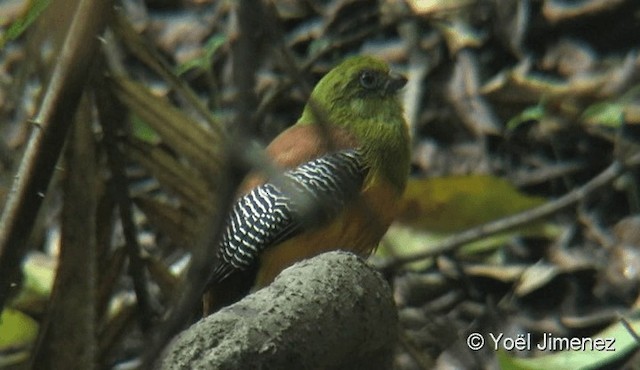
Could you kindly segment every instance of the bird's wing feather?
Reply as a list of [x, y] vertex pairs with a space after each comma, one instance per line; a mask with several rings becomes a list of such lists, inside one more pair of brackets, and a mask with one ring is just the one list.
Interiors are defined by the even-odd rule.
[[228, 218], [226, 227], [218, 253], [218, 262], [211, 281], [222, 281], [234, 271], [247, 269], [253, 265], [263, 249], [289, 238], [305, 229], [320, 225], [334, 217], [360, 192], [368, 170], [363, 160], [361, 152], [355, 148], [332, 153], [312, 160], [284, 173], [282, 178], [258, 186], [240, 198], [234, 205]]
[[[359, 147], [357, 140], [346, 130], [342, 128], [333, 126], [324, 127], [317, 125], [305, 125], [297, 124], [288, 128], [279, 135], [270, 143], [266, 149], [266, 153], [274, 164], [284, 170], [292, 170], [327, 153]], [[243, 195], [265, 182], [265, 177], [258, 172], [254, 172], [248, 176], [240, 187], [239, 193]]]

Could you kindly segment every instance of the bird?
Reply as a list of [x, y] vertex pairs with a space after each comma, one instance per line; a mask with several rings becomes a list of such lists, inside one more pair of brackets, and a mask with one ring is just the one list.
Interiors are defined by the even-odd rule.
[[250, 292], [268, 285], [282, 270], [298, 261], [332, 250], [346, 250], [366, 257], [376, 248], [395, 216], [410, 171], [410, 136], [399, 95], [407, 80], [404, 76], [390, 71], [388, 63], [373, 56], [357, 55], [346, 59], [328, 72], [314, 87], [298, 121], [276, 137], [265, 150], [272, 163], [283, 171], [282, 176], [269, 179], [261, 174], [249, 174], [240, 187], [239, 195], [231, 207], [217, 251], [217, 257], [203, 297], [203, 308], [205, 316], [239, 300]]

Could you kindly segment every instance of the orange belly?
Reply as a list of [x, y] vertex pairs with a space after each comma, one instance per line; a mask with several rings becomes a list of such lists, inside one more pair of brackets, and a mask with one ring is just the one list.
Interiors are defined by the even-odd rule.
[[309, 258], [330, 250], [346, 250], [367, 257], [377, 246], [395, 216], [399, 197], [396, 191], [385, 182], [376, 182], [365, 189], [359, 198], [346, 207], [344, 211], [328, 223], [312, 230], [308, 230], [277, 245], [267, 248], [260, 257], [260, 266], [253, 289], [258, 289], [271, 283], [276, 276], [284, 269], [298, 261]]

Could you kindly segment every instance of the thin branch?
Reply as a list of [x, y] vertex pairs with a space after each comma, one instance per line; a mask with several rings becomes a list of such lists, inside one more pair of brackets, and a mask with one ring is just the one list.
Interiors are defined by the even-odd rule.
[[582, 186], [571, 191], [558, 199], [548, 202], [538, 207], [501, 219], [475, 227], [454, 235], [431, 247], [424, 251], [386, 261], [379, 268], [385, 272], [389, 272], [403, 265], [454, 251], [463, 245], [476, 241], [485, 237], [547, 217], [575, 204], [584, 199], [598, 189], [610, 183], [623, 173], [626, 168], [640, 165], [640, 153], [636, 153], [627, 160], [624, 165], [620, 162], [616, 161], [591, 180]]
[[124, 110], [117, 106], [117, 100], [108, 89], [103, 78], [100, 85], [96, 90], [96, 96], [99, 118], [104, 134], [104, 145], [107, 155], [107, 160], [113, 181], [111, 183], [114, 197], [118, 206], [125, 242], [125, 246], [129, 260], [129, 273], [132, 279], [138, 308], [138, 321], [143, 332], [150, 330], [153, 313], [147, 280], [145, 264], [141, 254], [141, 249], [137, 239], [138, 232], [133, 219], [133, 208], [128, 186], [128, 181], [125, 171], [125, 159], [118, 146], [117, 137], [124, 119], [123, 114]]
[[50, 300], [47, 306], [46, 315], [40, 328], [38, 342], [32, 358], [32, 368], [45, 369], [75, 367], [85, 369], [96, 369], [96, 290], [97, 286], [96, 219], [97, 190], [95, 150], [95, 144], [91, 125], [86, 124], [91, 121], [91, 110], [88, 99], [84, 99], [76, 117], [74, 127], [70, 134], [65, 157], [64, 199], [61, 218], [61, 246], [55, 281]]
[[97, 36], [102, 33], [110, 12], [111, 0], [81, 0], [77, 7], [55, 66], [29, 140], [0, 221], [0, 311], [4, 306], [9, 294], [10, 287], [20, 273], [21, 262], [27, 250], [27, 241], [59, 157], [74, 114], [76, 110], [99, 44]]
[[247, 137], [254, 137], [258, 130], [254, 115], [258, 105], [255, 89], [255, 75], [258, 68], [264, 47], [265, 37], [264, 25], [261, 21], [265, 18], [263, 5], [261, 0], [241, 0], [236, 3], [235, 13], [237, 22], [231, 22], [232, 27], [237, 26], [230, 33], [235, 33], [235, 39], [231, 44], [232, 83], [231, 87], [234, 94], [233, 103], [233, 127], [239, 130], [240, 136]]

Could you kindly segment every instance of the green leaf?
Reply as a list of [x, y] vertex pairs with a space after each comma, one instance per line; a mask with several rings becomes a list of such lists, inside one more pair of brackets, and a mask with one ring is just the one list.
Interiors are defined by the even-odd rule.
[[[395, 224], [390, 228], [385, 237], [385, 242], [378, 249], [376, 254], [380, 256], [391, 255], [397, 256], [410, 255], [429, 250], [430, 246], [435, 244], [447, 235], [526, 210], [543, 204], [546, 200], [540, 197], [533, 197], [521, 193], [506, 180], [486, 175], [470, 175], [418, 180], [410, 179], [400, 206], [400, 212]], [[547, 222], [541, 221], [526, 226], [487, 237], [466, 245], [459, 250], [457, 254], [464, 255], [492, 252], [502, 247], [508, 239], [520, 234], [548, 237], [555, 237], [559, 232], [557, 228]], [[421, 261], [409, 267], [418, 269], [426, 267], [425, 262]]]
[[38, 330], [38, 323], [30, 317], [17, 310], [7, 308], [3, 310], [0, 316], [0, 368], [18, 363], [28, 358], [28, 348], [36, 341]]
[[600, 125], [614, 127], [619, 127], [624, 121], [624, 111], [625, 107], [624, 104], [611, 102], [600, 102], [590, 106], [582, 113], [582, 119], [585, 123], [593, 125]]
[[14, 309], [7, 308], [3, 310], [0, 316], [0, 351], [5, 349], [8, 347], [18, 347], [33, 342], [37, 335], [38, 325], [36, 321], [19, 311]]
[[0, 49], [3, 48], [6, 43], [19, 37], [40, 15], [50, 4], [50, 0], [32, 0], [27, 3], [26, 10], [21, 17], [15, 20], [15, 21], [3, 35], [0, 35]]
[[418, 180], [414, 179], [410, 180], [404, 195], [398, 222], [423, 230], [442, 233], [452, 233], [529, 209], [544, 203], [545, 198], [529, 196], [521, 193], [506, 180], [486, 175], [468, 175]]
[[25, 278], [24, 288], [31, 290], [44, 297], [49, 297], [52, 289], [55, 276], [55, 264], [47, 256], [32, 254], [26, 260], [23, 267], [23, 271]]
[[637, 109], [637, 102], [640, 98], [640, 85], [634, 85], [621, 96], [613, 100], [600, 102], [593, 104], [586, 108], [582, 114], [582, 119], [586, 124], [606, 126], [616, 128], [623, 124], [627, 118], [628, 113]]
[[43, 310], [52, 290], [56, 268], [56, 262], [53, 258], [41, 253], [30, 253], [23, 263], [22, 269], [24, 278], [22, 286], [18, 294], [11, 302], [11, 307], [33, 312], [39, 312]]
[[[388, 230], [384, 238], [384, 242], [379, 245], [375, 252], [376, 256], [383, 257], [400, 257], [410, 255], [426, 249], [430, 245], [435, 244], [444, 238], [444, 236], [436, 234], [413, 229], [413, 228], [397, 224], [393, 224]], [[420, 261], [409, 264], [406, 268], [416, 270], [423, 270], [433, 264], [432, 259], [425, 259]]]
[[529, 107], [524, 110], [518, 115], [514, 117], [509, 120], [506, 126], [507, 130], [512, 130], [514, 129], [523, 123], [530, 121], [537, 121], [541, 120], [544, 116], [546, 111], [543, 104], [539, 104], [534, 106]]
[[213, 58], [215, 54], [219, 49], [227, 40], [225, 35], [221, 34], [216, 34], [211, 36], [203, 48], [204, 52], [202, 56], [192, 59], [178, 66], [177, 71], [178, 76], [188, 71], [194, 69], [198, 69], [206, 71], [211, 67]]
[[131, 132], [133, 136], [140, 140], [149, 144], [156, 145], [160, 143], [161, 139], [157, 132], [153, 129], [137, 115], [135, 113], [131, 115], [130, 121], [131, 123]]

